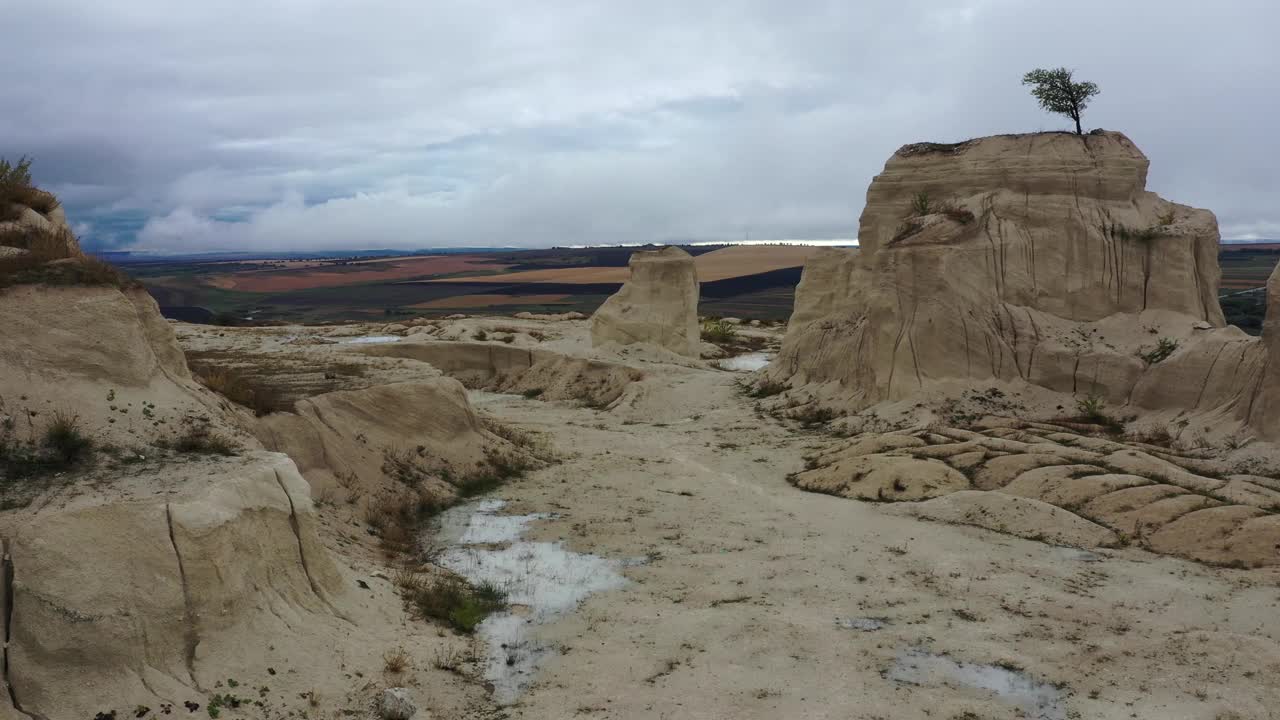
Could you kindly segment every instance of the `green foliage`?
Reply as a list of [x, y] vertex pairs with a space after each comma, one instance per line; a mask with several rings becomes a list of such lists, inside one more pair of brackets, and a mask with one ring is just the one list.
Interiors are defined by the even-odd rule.
[[701, 333], [701, 340], [715, 344], [726, 344], [731, 343], [736, 339], [738, 334], [736, 329], [733, 325], [722, 320], [711, 320], [704, 323]]
[[924, 191], [920, 191], [913, 194], [911, 204], [911, 213], [915, 216], [921, 216], [930, 214], [931, 210], [930, 196]]
[[0, 187], [20, 186], [31, 187], [31, 179], [30, 168], [32, 160], [25, 156], [19, 158], [16, 164], [11, 164], [8, 159], [0, 157]]
[[1179, 345], [1178, 341], [1172, 338], [1163, 337], [1158, 340], [1156, 347], [1149, 350], [1144, 347], [1139, 349], [1137, 352], [1138, 357], [1148, 364], [1155, 364], [1160, 362], [1172, 355]]
[[1105, 413], [1105, 400], [1099, 395], [1095, 394], [1091, 394], [1082, 398], [1077, 398], [1076, 403], [1079, 414], [1082, 419], [1100, 424], [1105, 424], [1109, 419]]
[[20, 438], [16, 420], [7, 417], [0, 425], [0, 483], [26, 478], [51, 476], [87, 465], [94, 459], [96, 449], [92, 439], [82, 429], [77, 416], [57, 411], [43, 431], [37, 435], [32, 427], [26, 438]]
[[429, 581], [414, 581], [404, 590], [407, 601], [417, 616], [424, 619], [432, 619], [444, 622], [461, 632], [470, 633], [491, 613], [507, 608], [507, 592], [502, 588], [487, 581], [472, 586], [456, 576], [448, 576]]
[[0, 158], [0, 221], [17, 219], [21, 212], [21, 208], [15, 206], [24, 206], [46, 215], [60, 205], [52, 194], [36, 188], [32, 184], [30, 170], [31, 160], [24, 156], [14, 164], [4, 158]]
[[1022, 84], [1032, 86], [1031, 92], [1045, 111], [1068, 116], [1074, 120], [1077, 134], [1083, 134], [1081, 123], [1082, 112], [1087, 108], [1090, 99], [1099, 94], [1100, 90], [1096, 84], [1091, 82], [1073, 82], [1073, 71], [1063, 67], [1051, 69], [1038, 68], [1027, 73], [1023, 77]]
[[57, 411], [44, 433], [43, 444], [51, 459], [55, 464], [63, 466], [73, 466], [87, 458], [92, 451], [93, 441], [81, 430], [78, 417]]

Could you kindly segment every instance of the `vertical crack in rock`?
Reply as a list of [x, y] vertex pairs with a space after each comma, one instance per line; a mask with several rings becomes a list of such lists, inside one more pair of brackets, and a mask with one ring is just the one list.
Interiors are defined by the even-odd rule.
[[290, 509], [289, 522], [297, 543], [300, 565], [315, 596], [338, 617], [354, 624], [350, 617], [333, 605], [320, 588], [311, 574], [295, 506], [292, 498], [278, 470], [273, 470], [274, 476], [285, 497]]
[[297, 543], [300, 562], [303, 571], [306, 576], [310, 586], [318, 598], [324, 599], [310, 572], [293, 500], [277, 470], [273, 470], [276, 479], [289, 505], [290, 511], [289, 522]]
[[13, 589], [14, 569], [10, 549], [10, 540], [6, 538], [0, 541], [2, 551], [2, 568], [4, 605], [3, 632], [4, 645], [2, 662], [3, 677], [12, 707], [18, 712], [28, 717], [34, 717], [23, 710], [17, 698], [16, 693], [10, 678], [9, 648], [12, 632], [12, 619], [14, 595]]
[[1152, 250], [1153, 242], [1149, 240], [1145, 242], [1145, 251], [1143, 263], [1143, 287], [1142, 310], [1146, 310], [1148, 306], [1148, 295], [1151, 276]]
[[199, 640], [196, 622], [196, 617], [191, 597], [183, 559], [176, 540], [171, 509], [171, 505], [166, 502], [165, 509], [169, 536], [177, 562], [182, 589], [184, 605], [184, 655], [185, 663], [193, 685], [198, 690], [202, 690], [195, 673], [195, 658], [196, 650]]
[[1214, 376], [1214, 370], [1221, 356], [1230, 343], [1223, 343], [1219, 348], [1209, 366], [1201, 383], [1201, 387], [1195, 403], [1191, 409], [1195, 410], [1199, 409], [1202, 400], [1209, 383]]

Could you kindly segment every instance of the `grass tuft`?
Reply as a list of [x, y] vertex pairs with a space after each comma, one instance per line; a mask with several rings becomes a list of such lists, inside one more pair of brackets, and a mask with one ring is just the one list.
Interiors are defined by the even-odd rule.
[[470, 634], [488, 615], [508, 608], [507, 592], [496, 584], [485, 582], [472, 585], [455, 576], [447, 576], [429, 580], [418, 580], [403, 589], [404, 597], [414, 614], [420, 618], [441, 621], [461, 632]]

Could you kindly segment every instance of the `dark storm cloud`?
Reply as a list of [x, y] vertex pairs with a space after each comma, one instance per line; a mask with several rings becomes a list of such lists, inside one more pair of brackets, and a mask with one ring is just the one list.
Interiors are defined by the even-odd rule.
[[1066, 120], [1041, 114], [1018, 80], [1034, 66], [1070, 65], [1104, 90], [1086, 116], [1087, 125], [1125, 131], [1152, 157], [1151, 188], [1167, 197], [1217, 211], [1226, 236], [1280, 236], [1274, 121], [1280, 109], [1280, 55], [1268, 36], [1280, 23], [1280, 9], [1260, 0], [1217, 3], [1088, 0], [1070, 4], [1006, 0], [874, 2], [601, 2], [265, 0], [257, 3], [53, 0], [7, 14], [0, 155], [35, 155], [37, 179], [59, 193], [91, 243], [181, 249], [604, 243], [678, 239], [851, 237], [867, 184], [893, 150], [906, 142], [1066, 127]]

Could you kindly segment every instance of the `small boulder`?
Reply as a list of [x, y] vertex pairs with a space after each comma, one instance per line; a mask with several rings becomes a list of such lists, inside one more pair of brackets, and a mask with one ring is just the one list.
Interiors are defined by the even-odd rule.
[[380, 715], [383, 720], [409, 720], [415, 716], [417, 708], [406, 688], [397, 687], [385, 689], [382, 694], [379, 707]]

